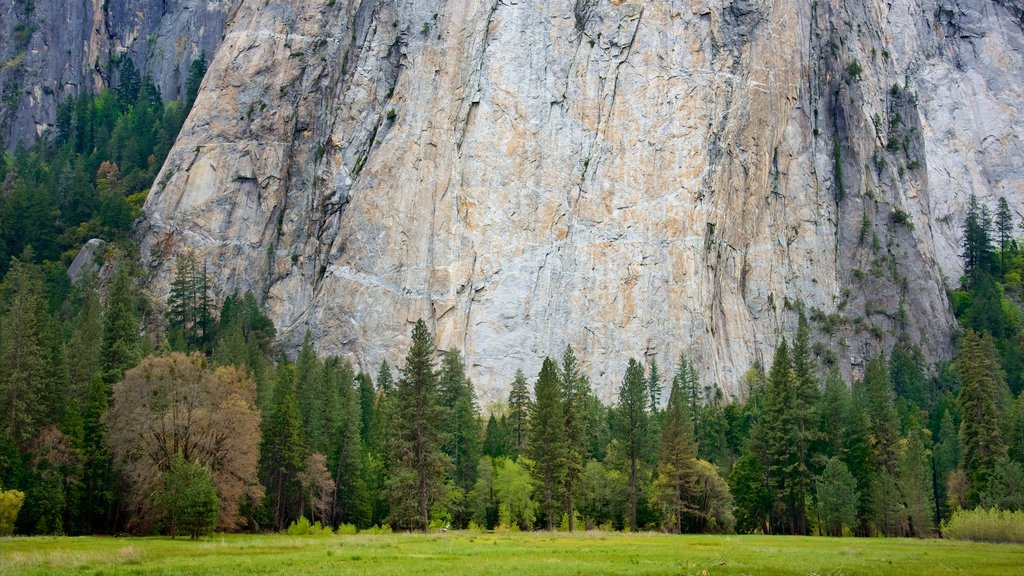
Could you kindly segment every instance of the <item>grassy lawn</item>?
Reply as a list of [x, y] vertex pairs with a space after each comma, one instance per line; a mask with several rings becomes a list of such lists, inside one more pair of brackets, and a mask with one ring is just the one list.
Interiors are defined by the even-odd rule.
[[384, 574], [485, 574], [508, 576], [543, 574], [651, 574], [767, 574], [870, 575], [1024, 574], [1024, 546], [904, 539], [839, 539], [800, 537], [666, 535], [509, 533], [495, 534], [457, 532], [425, 535], [371, 535], [312, 537], [293, 537], [278, 535], [221, 535], [199, 542], [166, 538], [46, 537], [0, 539], [0, 575], [13, 574]]

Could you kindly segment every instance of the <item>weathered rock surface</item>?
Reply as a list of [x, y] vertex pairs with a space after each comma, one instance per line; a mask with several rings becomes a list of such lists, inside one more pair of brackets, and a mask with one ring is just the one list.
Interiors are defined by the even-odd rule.
[[190, 63], [204, 53], [212, 57], [222, 37], [226, 20], [239, 0], [85, 0], [60, 2], [53, 0], [0, 0], [0, 86], [2, 90], [0, 109], [0, 134], [7, 145], [14, 146], [18, 141], [30, 143], [53, 124], [58, 106], [69, 96], [116, 84], [116, 62], [123, 57], [131, 58], [142, 73], [149, 73], [166, 98], [178, 98], [184, 91]]
[[969, 193], [989, 203], [1004, 195], [1016, 211], [1024, 204], [1024, 176], [1019, 157], [1024, 108], [1021, 3], [978, 0], [814, 1], [765, 0], [633, 1], [344, 1], [271, 2], [242, 0], [208, 73], [195, 106], [150, 195], [138, 231], [156, 295], [166, 294], [176, 251], [191, 247], [209, 262], [219, 294], [248, 289], [265, 299], [286, 347], [311, 330], [322, 353], [348, 354], [364, 369], [402, 358], [414, 320], [428, 318], [441, 349], [463, 348], [484, 401], [504, 397], [517, 367], [536, 374], [542, 358], [573, 344], [600, 396], [612, 397], [628, 357], [656, 358], [666, 368], [684, 351], [708, 379], [733, 394], [753, 361], [767, 362], [779, 337], [793, 333], [797, 304], [811, 312], [821, 357], [855, 373], [869, 350], [883, 349], [904, 333], [934, 358], [948, 354], [953, 323], [943, 285], [958, 278], [957, 237]]

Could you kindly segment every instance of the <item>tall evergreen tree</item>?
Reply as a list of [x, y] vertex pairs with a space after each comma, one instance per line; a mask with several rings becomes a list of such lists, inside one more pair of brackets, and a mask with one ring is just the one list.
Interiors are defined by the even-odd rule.
[[103, 320], [102, 361], [101, 365], [104, 381], [111, 386], [121, 380], [127, 370], [135, 366], [141, 358], [142, 352], [138, 306], [126, 265], [121, 263], [108, 292], [106, 309]]
[[[481, 452], [480, 439], [479, 413], [476, 405], [472, 384], [465, 373], [465, 367], [460, 351], [453, 348], [445, 354], [439, 376], [442, 405], [448, 413], [444, 426], [446, 440], [443, 446], [443, 450], [453, 464], [454, 484], [465, 494], [472, 489]], [[469, 520], [459, 507], [455, 520], [458, 525], [463, 525]]]
[[352, 365], [335, 357], [325, 361], [323, 378], [334, 399], [334, 414], [324, 420], [331, 431], [331, 440], [324, 450], [329, 452], [329, 461], [334, 473], [334, 489], [331, 500], [331, 508], [335, 522], [346, 522], [362, 527], [370, 525], [373, 506], [365, 479], [363, 445], [361, 435], [361, 396], [356, 387]]
[[902, 497], [898, 486], [900, 451], [900, 427], [895, 408], [889, 374], [884, 358], [880, 355], [869, 361], [864, 374], [864, 386], [870, 419], [870, 433], [872, 460], [874, 465], [873, 490], [875, 498], [873, 508], [873, 516], [877, 528], [887, 535], [898, 535], [901, 527], [900, 521], [903, 515]]
[[24, 446], [52, 414], [47, 413], [47, 404], [49, 383], [48, 348], [54, 336], [49, 327], [50, 321], [46, 308], [42, 280], [36, 266], [13, 258], [10, 270], [3, 284], [3, 291], [9, 295], [6, 310], [0, 318], [0, 424], [0, 433]]
[[995, 216], [995, 225], [996, 241], [1000, 251], [1000, 265], [1005, 273], [1006, 268], [1006, 259], [1009, 254], [1016, 251], [1016, 244], [1013, 236], [1014, 228], [1013, 215], [1005, 197], [1000, 197], [997, 204], [997, 208]]
[[678, 380], [674, 380], [671, 387], [658, 449], [658, 471], [655, 487], [656, 498], [662, 505], [665, 512], [666, 523], [673, 533], [681, 533], [686, 509], [685, 504], [697, 477], [696, 464], [697, 447], [694, 439], [693, 422], [687, 412], [687, 404], [684, 392]]
[[512, 444], [511, 457], [516, 458], [520, 454], [525, 452], [528, 444], [529, 426], [529, 418], [532, 408], [532, 404], [525, 376], [520, 368], [518, 369], [512, 385], [509, 398], [509, 422]]
[[265, 503], [274, 529], [281, 530], [296, 516], [294, 506], [301, 501], [299, 475], [302, 471], [308, 454], [308, 449], [303, 439], [301, 416], [293, 391], [293, 368], [283, 362], [279, 367], [273, 394], [273, 407], [270, 414], [262, 420], [262, 438], [260, 448], [260, 456], [263, 481], [268, 490]]
[[388, 498], [392, 525], [401, 528], [414, 528], [426, 531], [429, 527], [429, 513], [432, 503], [443, 501], [446, 495], [445, 480], [451, 462], [442, 450], [445, 441], [444, 422], [448, 415], [442, 405], [437, 375], [434, 370], [433, 361], [435, 353], [434, 341], [424, 321], [419, 319], [412, 332], [412, 345], [407, 355], [395, 393], [395, 403], [388, 435], [390, 466], [388, 485]]
[[630, 530], [635, 532], [638, 528], [637, 511], [641, 489], [640, 482], [640, 468], [643, 458], [643, 450], [647, 440], [646, 433], [647, 419], [646, 408], [650, 402], [642, 365], [634, 359], [630, 358], [619, 393], [620, 443], [624, 449], [628, 464], [628, 496], [629, 500], [628, 521]]
[[564, 349], [559, 377], [562, 388], [562, 403], [565, 422], [566, 470], [564, 481], [564, 491], [569, 532], [574, 532], [576, 511], [575, 502], [576, 492], [584, 467], [586, 451], [587, 423], [587, 400], [590, 395], [589, 381], [580, 372], [577, 359], [571, 347], [567, 345]]
[[534, 394], [535, 400], [532, 406], [529, 421], [529, 442], [527, 446], [527, 454], [533, 463], [531, 473], [542, 497], [541, 505], [548, 531], [554, 528], [558, 491], [564, 481], [566, 462], [565, 421], [557, 366], [550, 358], [545, 358], [535, 386]]
[[909, 536], [924, 537], [932, 534], [934, 528], [935, 504], [933, 496], [931, 454], [927, 447], [930, 442], [930, 432], [923, 428], [916, 414], [911, 416], [908, 426], [907, 434], [902, 446], [899, 470], [899, 488], [904, 500], [905, 517], [902, 533]]
[[776, 349], [765, 392], [763, 410], [760, 416], [759, 429], [764, 447], [765, 468], [776, 500], [777, 508], [774, 515], [777, 531], [793, 534], [806, 534], [806, 512], [805, 505], [809, 473], [805, 463], [801, 459], [801, 441], [796, 409], [798, 381], [792, 363], [787, 342], [784, 337]]
[[973, 280], [979, 272], [989, 272], [993, 261], [991, 233], [991, 221], [987, 207], [980, 205], [976, 196], [972, 194], [969, 201], [967, 216], [963, 228], [962, 251], [965, 273], [969, 283], [973, 286]]
[[167, 302], [167, 316], [169, 331], [173, 339], [180, 339], [185, 349], [194, 349], [205, 350], [209, 342], [212, 324], [210, 308], [208, 279], [205, 262], [199, 264], [193, 251], [189, 250], [179, 254], [176, 261], [175, 274], [171, 284]]
[[959, 434], [960, 446], [962, 450], [962, 465], [969, 487], [967, 497], [970, 504], [977, 503], [981, 494], [986, 488], [996, 462], [1007, 454], [1007, 446], [1003, 438], [1003, 405], [1008, 395], [997, 351], [991, 336], [968, 330], [961, 342], [955, 365], [956, 374], [961, 383], [958, 403], [962, 417]]
[[359, 372], [356, 377], [356, 380], [359, 391], [360, 417], [360, 435], [363, 443], [368, 442], [374, 418], [374, 411], [376, 400], [376, 396], [373, 383], [369, 375], [363, 372]]

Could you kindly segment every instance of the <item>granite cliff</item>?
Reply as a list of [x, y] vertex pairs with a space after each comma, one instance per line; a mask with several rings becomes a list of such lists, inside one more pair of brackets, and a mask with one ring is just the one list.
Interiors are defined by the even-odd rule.
[[869, 351], [883, 349], [905, 334], [932, 359], [948, 356], [954, 324], [944, 290], [959, 277], [958, 235], [970, 193], [989, 203], [1004, 195], [1016, 212], [1024, 205], [1024, 173], [1020, 160], [1024, 81], [1022, 3], [1016, 0], [824, 0], [574, 1], [310, 0], [299, 2], [241, 0], [231, 14], [194, 108], [151, 191], [137, 231], [156, 297], [166, 293], [176, 251], [192, 248], [209, 263], [217, 293], [250, 290], [266, 302], [285, 346], [295, 346], [310, 329], [321, 353], [347, 354], [365, 369], [402, 358], [414, 320], [428, 318], [441, 349], [462, 348], [484, 401], [504, 396], [517, 367], [535, 373], [543, 356], [575, 346], [598, 394], [611, 398], [628, 357], [656, 358], [666, 368], [683, 351], [727, 393], [738, 393], [740, 375], [755, 361], [768, 362], [778, 338], [793, 331], [798, 305], [809, 313], [820, 358], [855, 374]]
[[65, 2], [50, 0], [0, 0], [0, 88], [3, 94], [0, 109], [0, 137], [11, 148], [19, 142], [29, 144], [53, 125], [58, 107], [68, 96], [76, 96], [83, 90], [94, 91], [117, 84], [119, 63], [129, 57], [143, 74], [148, 73], [167, 99], [179, 98], [184, 91], [190, 63], [204, 54], [211, 58], [220, 43], [228, 17], [238, 4], [238, 0], [84, 0]]

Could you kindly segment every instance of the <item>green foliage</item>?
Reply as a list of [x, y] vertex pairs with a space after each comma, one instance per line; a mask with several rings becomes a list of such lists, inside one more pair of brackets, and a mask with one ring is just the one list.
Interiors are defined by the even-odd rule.
[[989, 509], [978, 508], [971, 510], [956, 510], [947, 521], [942, 523], [942, 533], [945, 538], [956, 540], [968, 540], [982, 542], [999, 542], [1024, 544], [1024, 511], [1007, 511], [994, 508]]
[[14, 489], [8, 490], [4, 490], [0, 489], [0, 536], [8, 536], [12, 534], [14, 529], [15, 521], [25, 501], [25, 493]]
[[830, 536], [842, 536], [844, 527], [853, 528], [857, 522], [857, 510], [860, 497], [857, 491], [856, 481], [845, 464], [837, 458], [833, 457], [829, 460], [822, 473], [818, 478], [815, 487], [819, 521], [824, 532]]
[[395, 394], [395, 404], [389, 428], [388, 443], [390, 466], [387, 491], [390, 511], [389, 518], [392, 526], [427, 531], [430, 525], [429, 512], [434, 504], [445, 500], [447, 493], [444, 482], [451, 463], [442, 448], [446, 440], [443, 426], [448, 414], [440, 402], [441, 393], [433, 366], [434, 346], [433, 338], [422, 319], [416, 323], [412, 333], [412, 345], [407, 356]]
[[694, 438], [693, 423], [689, 413], [688, 399], [680, 378], [675, 378], [672, 384], [665, 412], [658, 453], [657, 477], [654, 483], [654, 499], [662, 508], [664, 520], [662, 524], [674, 533], [681, 533], [685, 516], [688, 511], [685, 504], [688, 495], [694, 491], [694, 486], [697, 480], [696, 458], [697, 448]]
[[960, 425], [959, 438], [962, 455], [962, 466], [969, 484], [967, 499], [968, 505], [976, 504], [984, 491], [997, 461], [1007, 455], [1008, 448], [1003, 438], [1003, 404], [1008, 395], [994, 342], [990, 336], [969, 329], [961, 342], [955, 365], [956, 374], [961, 384], [958, 405], [963, 418]]
[[532, 403], [524, 373], [518, 368], [509, 396], [509, 426], [511, 430], [512, 440], [511, 456], [515, 457], [524, 452], [527, 446], [529, 428], [528, 423], [532, 407]]
[[559, 510], [557, 506], [558, 492], [561, 488], [565, 473], [566, 462], [565, 423], [560, 386], [556, 365], [550, 358], [545, 358], [534, 389], [535, 402], [532, 406], [529, 422], [529, 439], [526, 454], [533, 463], [530, 469], [536, 488], [542, 498], [540, 505], [548, 531], [553, 530]]
[[[289, 525], [286, 532], [289, 536], [329, 536], [333, 535], [333, 529], [329, 526], [323, 526], [319, 521], [312, 523], [304, 516], [301, 516]], [[354, 526], [348, 525], [344, 526], [351, 526], [351, 530], [344, 532], [352, 534], [356, 532]], [[339, 527], [339, 534], [342, 533]]]
[[179, 533], [188, 534], [193, 541], [212, 532], [217, 520], [219, 500], [210, 471], [199, 462], [187, 462], [179, 451], [172, 456], [169, 468], [161, 477], [159, 487], [155, 495], [156, 507], [161, 511], [166, 528], [173, 538]]
[[209, 282], [205, 261], [200, 265], [193, 251], [189, 250], [179, 254], [176, 261], [174, 279], [172, 280], [167, 301], [167, 315], [169, 339], [182, 351], [207, 350], [211, 339], [212, 323], [209, 294]]
[[618, 439], [626, 454], [627, 475], [629, 480], [628, 486], [629, 508], [629, 526], [631, 531], [638, 530], [637, 511], [641, 494], [640, 477], [641, 472], [640, 468], [645, 456], [644, 452], [647, 442], [646, 432], [647, 422], [646, 409], [649, 403], [648, 388], [645, 381], [643, 367], [634, 359], [630, 359], [619, 392], [619, 400], [618, 413], [620, 424]]

